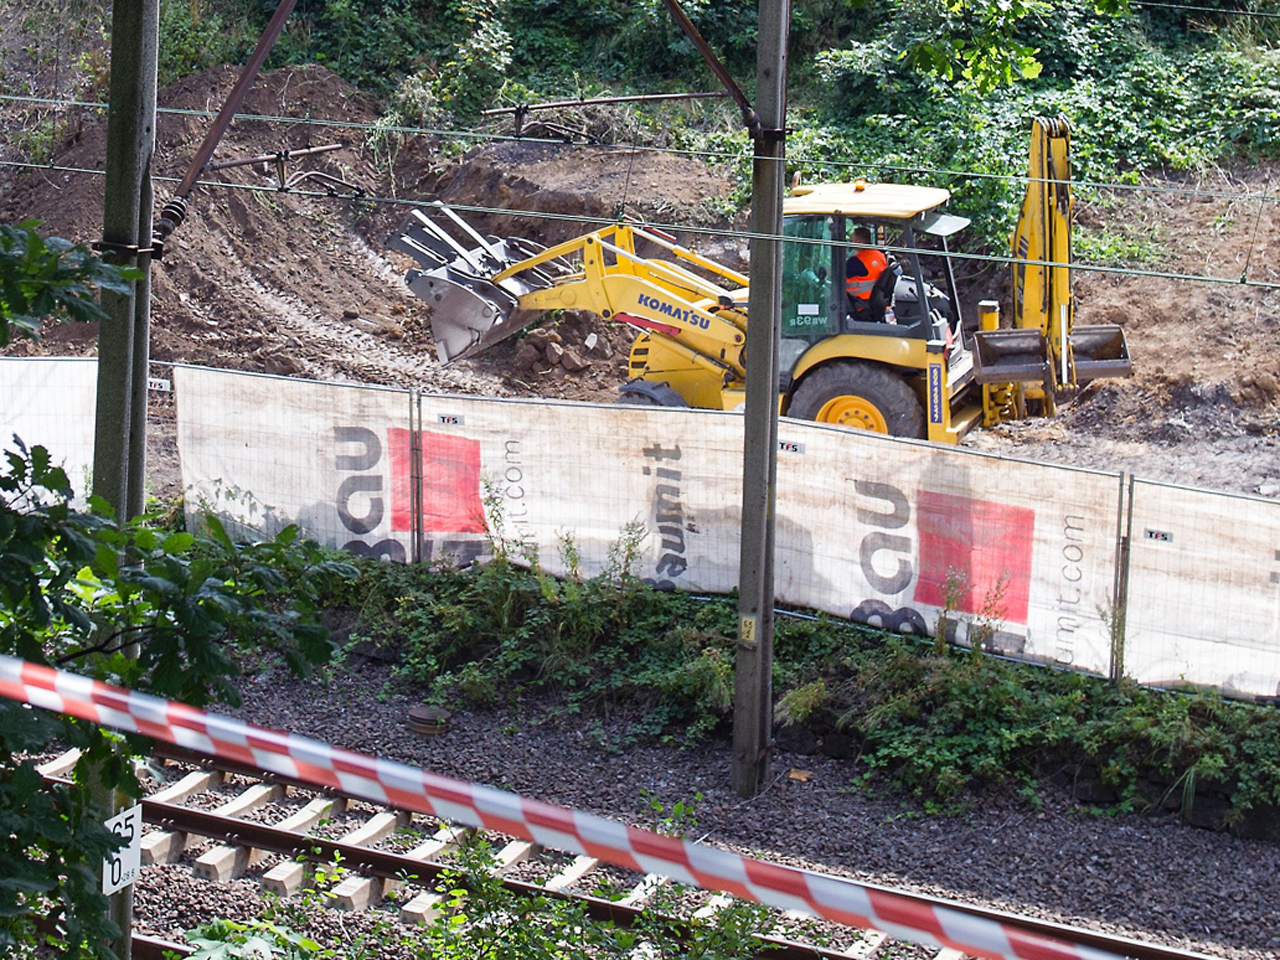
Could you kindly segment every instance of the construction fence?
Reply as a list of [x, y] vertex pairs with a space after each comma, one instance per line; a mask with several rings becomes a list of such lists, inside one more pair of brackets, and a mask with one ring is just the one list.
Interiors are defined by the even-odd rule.
[[[931, 635], [940, 623], [957, 643], [981, 629], [990, 647], [1012, 657], [1157, 685], [1191, 683], [1245, 699], [1280, 695], [1280, 502], [1190, 489], [1109, 473], [1023, 461], [785, 419], [779, 429], [775, 564], [778, 601], [904, 632]], [[555, 573], [602, 571], [624, 541], [637, 545], [636, 573], [659, 587], [721, 593], [736, 587], [741, 504], [742, 418], [734, 413], [449, 396], [178, 366], [172, 370], [182, 482], [189, 512], [211, 509], [244, 531], [273, 532], [292, 522], [324, 544], [398, 561], [477, 560], [489, 554], [493, 536]], [[92, 393], [71, 389], [96, 377], [92, 361], [0, 361], [0, 434], [43, 443], [79, 477], [92, 456]], [[45, 410], [44, 390], [60, 390], [58, 410]]]

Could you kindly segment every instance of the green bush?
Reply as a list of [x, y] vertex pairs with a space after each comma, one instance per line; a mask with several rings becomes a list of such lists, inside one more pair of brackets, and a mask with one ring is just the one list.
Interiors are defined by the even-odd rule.
[[[0, 464], [0, 653], [42, 666], [57, 667], [199, 706], [218, 700], [237, 704], [238, 653], [270, 651], [300, 670], [330, 657], [329, 637], [319, 622], [320, 604], [332, 580], [356, 571], [286, 529], [270, 542], [234, 544], [216, 520], [207, 521], [208, 537], [163, 529], [146, 517], [118, 523], [95, 497], [92, 514], [71, 509], [71, 483], [41, 445], [29, 448], [17, 437]], [[0, 879], [0, 953], [28, 956], [43, 951], [69, 958], [113, 956], [105, 944], [121, 932], [109, 917], [101, 890], [101, 862], [120, 842], [102, 823], [115, 792], [134, 799], [142, 794], [119, 737], [94, 724], [37, 710], [4, 696], [0, 703], [0, 855], [7, 867]], [[48, 320], [102, 318], [94, 290], [125, 291], [138, 272], [111, 267], [83, 247], [39, 235], [29, 223], [0, 226], [0, 345], [15, 331], [34, 339]], [[34, 758], [56, 749], [80, 749], [71, 784], [44, 784]], [[125, 737], [126, 747], [144, 752], [145, 738]]]
[[[210, 538], [155, 529], [146, 518], [124, 524], [69, 508], [70, 483], [41, 446], [27, 451], [19, 441], [0, 474], [0, 653], [41, 665], [55, 666], [199, 706], [218, 701], [237, 704], [238, 654], [278, 654], [299, 671], [329, 658], [328, 634], [319, 623], [319, 602], [329, 580], [355, 572], [298, 538], [292, 527], [270, 542], [241, 545], [232, 543], [215, 520], [209, 520]], [[107, 956], [98, 946], [118, 933], [105, 912], [101, 888], [101, 858], [117, 845], [95, 804], [93, 783], [137, 798], [142, 793], [115, 735], [95, 725], [29, 708], [13, 700], [0, 697], [0, 855], [8, 867], [0, 882], [0, 949], [31, 950], [37, 942], [67, 957]], [[52, 749], [80, 748], [73, 785], [43, 786], [33, 758]], [[36, 918], [56, 917], [57, 933], [37, 930]], [[144, 738], [130, 737], [127, 745], [143, 753]]]
[[853, 675], [853, 685], [864, 697], [863, 703], [846, 713], [841, 722], [860, 736], [869, 782], [879, 780], [907, 788], [930, 802], [953, 802], [977, 787], [1010, 784], [1030, 796], [1046, 775], [1087, 765], [1098, 769], [1101, 780], [1116, 789], [1121, 810], [1145, 810], [1162, 803], [1176, 787], [1184, 814], [1190, 812], [1196, 784], [1212, 784], [1230, 797], [1233, 823], [1255, 808], [1280, 805], [1280, 765], [1274, 760], [1280, 743], [1280, 717], [1275, 710], [1225, 701], [1208, 693], [1152, 691], [1128, 682], [1117, 684], [1076, 672], [1052, 670], [971, 655], [965, 651], [923, 652], [895, 638], [882, 658], [863, 662]]
[[[1188, 805], [1198, 784], [1212, 783], [1231, 799], [1234, 820], [1257, 808], [1280, 803], [1280, 714], [1202, 694], [1155, 691], [1077, 673], [999, 660], [927, 638], [906, 638], [827, 618], [782, 615], [777, 622], [773, 676], [779, 722], [812, 726], [820, 735], [839, 729], [854, 738], [864, 783], [909, 791], [930, 807], [963, 804], [979, 789], [1010, 786], [1033, 802], [1045, 777], [1089, 765], [1117, 791], [1121, 809], [1142, 810], [1167, 800], [1152, 783], [1175, 785]], [[606, 719], [625, 721], [604, 740], [608, 747], [650, 738], [685, 745], [724, 731], [732, 710], [737, 609], [733, 597], [700, 598], [652, 589], [617, 564], [599, 577], [555, 579], [498, 548], [496, 560], [465, 570], [370, 565], [353, 591], [365, 597], [361, 628], [401, 654], [400, 678], [442, 701], [494, 708], [534, 690], [551, 695], [557, 711], [574, 715], [601, 733]]]
[[725, 716], [731, 703], [732, 645], [721, 633], [703, 628], [705, 609], [686, 595], [654, 591], [629, 574], [616, 572], [594, 578], [558, 580], [503, 556], [470, 570], [411, 567], [367, 570], [368, 594], [362, 628], [367, 635], [401, 649], [403, 678], [428, 688], [430, 696], [438, 700], [458, 699], [485, 707], [528, 686], [562, 693], [566, 710], [576, 713], [605, 705], [627, 707], [635, 712], [634, 736], [655, 735], [677, 740], [697, 739]]
[[225, 13], [215, 5], [198, 5], [186, 0], [160, 0], [160, 42], [158, 60], [158, 84], [163, 87], [190, 75], [210, 68], [242, 61], [256, 41], [256, 36], [242, 26], [248, 5], [241, 1], [238, 12], [233, 5]]

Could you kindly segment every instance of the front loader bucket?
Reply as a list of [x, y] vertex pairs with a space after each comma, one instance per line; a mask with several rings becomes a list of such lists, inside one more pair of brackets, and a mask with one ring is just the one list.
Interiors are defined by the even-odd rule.
[[1049, 383], [1051, 376], [1046, 340], [1040, 329], [998, 329], [987, 331], [977, 331], [972, 334], [972, 349], [974, 378], [979, 384], [1021, 382]]
[[1107, 377], [1124, 377], [1132, 374], [1132, 365], [1123, 328], [1115, 324], [1075, 325], [1069, 337], [1072, 350], [1077, 382]]
[[493, 279], [511, 267], [546, 250], [541, 244], [519, 238], [500, 239], [481, 235], [447, 205], [438, 202], [433, 205], [439, 216], [467, 239], [462, 242], [420, 210], [414, 212], [403, 231], [390, 239], [390, 245], [416, 259], [426, 270], [410, 270], [405, 279], [411, 291], [432, 306], [432, 329], [440, 362], [445, 364], [474, 354], [514, 334], [535, 320], [539, 313], [517, 309], [519, 298], [528, 292], [552, 285], [553, 278], [546, 270], [562, 274], [571, 271], [570, 265], [556, 258], [498, 281]]
[[516, 310], [516, 298], [491, 282], [445, 267], [430, 271], [411, 271], [406, 279], [412, 292], [432, 306], [432, 330], [440, 363], [447, 363], [472, 355], [518, 331], [528, 322], [521, 311]]

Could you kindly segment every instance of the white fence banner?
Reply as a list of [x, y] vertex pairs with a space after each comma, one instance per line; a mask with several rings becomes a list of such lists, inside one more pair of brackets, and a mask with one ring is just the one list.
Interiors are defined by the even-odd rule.
[[[486, 506], [501, 511], [496, 531], [536, 552], [542, 567], [563, 575], [576, 556], [584, 574], [604, 569], [628, 527], [643, 534], [633, 572], [663, 588], [726, 591], [736, 585], [741, 461], [741, 418], [730, 414], [693, 417], [688, 410], [422, 396], [424, 466], [431, 462], [433, 448], [448, 436], [474, 444]], [[446, 492], [440, 485], [431, 485], [423, 499], [429, 503]], [[425, 507], [428, 534], [439, 528]], [[474, 482], [464, 491], [451, 493], [475, 496]]]
[[1106, 675], [1110, 669], [1110, 617], [1115, 581], [1122, 476], [1015, 460], [784, 419], [781, 424], [778, 473], [777, 588], [781, 599], [905, 632], [934, 633], [941, 615], [948, 615], [948, 634], [965, 643], [976, 627], [990, 649]]
[[15, 433], [29, 449], [40, 444], [49, 451], [53, 463], [62, 466], [79, 501], [86, 497], [91, 485], [96, 411], [97, 358], [0, 358], [0, 451], [16, 450], [13, 440]]
[[1131, 486], [1132, 513], [1124, 673], [1144, 684], [1171, 685], [1186, 683], [1215, 687], [1228, 696], [1280, 696], [1280, 503], [1265, 499], [1186, 489], [1136, 479]]
[[[557, 574], [576, 564], [587, 575], [604, 569], [627, 527], [644, 531], [634, 570], [662, 587], [723, 592], [736, 587], [741, 506], [742, 421], [739, 415], [680, 409], [422, 396], [410, 432], [407, 394], [179, 367], [177, 377], [180, 449], [189, 504], [207, 503], [247, 524], [270, 530], [293, 521], [322, 542], [398, 559], [412, 557], [415, 509], [420, 515], [423, 560], [447, 554], [465, 562], [484, 553], [489, 529]], [[777, 593], [780, 600], [907, 632], [931, 633], [943, 612], [951, 612], [955, 639], [965, 642], [972, 627], [986, 625], [992, 648], [1104, 674], [1110, 667], [1109, 607], [1115, 582], [1120, 476], [1021, 462], [785, 420], [778, 468]], [[414, 479], [418, 478], [422, 506], [415, 506]]]
[[230, 521], [238, 532], [251, 529], [273, 534], [296, 522], [308, 536], [329, 545], [392, 559], [406, 560], [410, 543], [407, 498], [397, 499], [396, 464], [407, 460], [410, 394], [404, 391], [348, 386], [180, 366], [173, 369], [178, 411], [178, 441], [187, 518], [206, 508]]
[[741, 419], [732, 415], [690, 416], [687, 411], [431, 396], [421, 397], [417, 435], [409, 430], [409, 395], [350, 387], [178, 367], [179, 444], [188, 503], [228, 511], [243, 523], [271, 530], [295, 521], [320, 542], [350, 548], [354, 539], [376, 554], [404, 559], [412, 555], [413, 478], [420, 477], [423, 560], [448, 555], [465, 563], [486, 551], [488, 528], [553, 572], [564, 572], [575, 553], [585, 573], [600, 571], [628, 525], [637, 524], [648, 532], [636, 572], [656, 582], [698, 590], [726, 590], [736, 585]]

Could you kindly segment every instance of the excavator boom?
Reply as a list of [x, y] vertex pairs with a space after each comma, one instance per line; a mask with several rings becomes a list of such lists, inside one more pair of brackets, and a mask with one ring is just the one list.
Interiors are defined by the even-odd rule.
[[999, 388], [1001, 393], [1010, 394], [1015, 384], [1031, 398], [1042, 402], [1046, 414], [1052, 414], [1057, 394], [1074, 390], [1083, 382], [1102, 377], [1127, 376], [1133, 371], [1123, 330], [1115, 324], [1076, 325], [1070, 270], [1073, 211], [1070, 160], [1070, 129], [1064, 118], [1036, 118], [1033, 125], [1027, 190], [1012, 239], [1014, 312], [1012, 329], [983, 330], [974, 335], [975, 380]]

